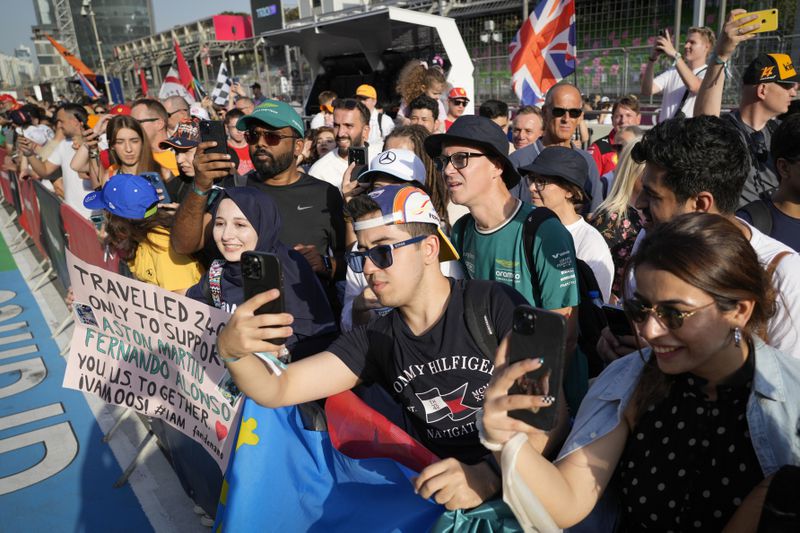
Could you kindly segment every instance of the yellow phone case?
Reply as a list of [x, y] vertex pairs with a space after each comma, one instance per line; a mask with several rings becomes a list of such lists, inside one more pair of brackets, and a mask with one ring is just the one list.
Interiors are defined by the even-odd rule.
[[759, 19], [754, 20], [750, 24], [759, 22], [762, 26], [758, 29], [747, 33], [760, 33], [774, 31], [778, 29], [778, 9], [769, 9], [766, 10], [750, 12], [738, 15], [734, 17], [734, 21], [750, 15], [758, 15]]

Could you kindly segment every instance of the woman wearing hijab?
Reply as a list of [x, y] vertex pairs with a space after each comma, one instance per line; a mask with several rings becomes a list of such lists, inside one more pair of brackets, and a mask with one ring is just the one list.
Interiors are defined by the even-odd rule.
[[[322, 286], [304, 257], [278, 240], [282, 222], [275, 203], [265, 192], [249, 187], [235, 187], [222, 190], [212, 210], [214, 241], [222, 257], [214, 260], [198, 284], [188, 289], [186, 296], [232, 313], [238, 305], [245, 301], [242, 278], [241, 253], [254, 250], [277, 255], [282, 268], [285, 311], [293, 316], [292, 333], [285, 345], [293, 360], [325, 350], [339, 333]], [[222, 484], [222, 475], [215, 462], [202, 446], [171, 427], [165, 425], [156, 431], [162, 441], [168, 442], [174, 468], [186, 491], [209, 516], [214, 517]]]
[[294, 317], [292, 336], [287, 339], [286, 346], [290, 351], [293, 359], [318, 352], [309, 342], [319, 347], [320, 343], [331, 342], [337, 333], [334, 317], [318, 279], [304, 257], [278, 240], [281, 222], [276, 203], [265, 193], [252, 187], [235, 187], [223, 190], [212, 212], [214, 242], [223, 258], [213, 260], [208, 272], [201, 279], [199, 283], [187, 291], [187, 296], [225, 310], [231, 313], [245, 300], [242, 281], [241, 256], [243, 252], [250, 251], [268, 252], [277, 255], [282, 267], [285, 311]]

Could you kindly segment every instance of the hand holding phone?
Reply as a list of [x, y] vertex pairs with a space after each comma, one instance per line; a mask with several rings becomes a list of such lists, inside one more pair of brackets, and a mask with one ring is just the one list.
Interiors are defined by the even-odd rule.
[[739, 33], [739, 35], [747, 35], [766, 32], [776, 31], [778, 28], [778, 9], [769, 9], [760, 11], [739, 13], [733, 16], [733, 21], [746, 17], [755, 16], [758, 18], [748, 23], [745, 27], [756, 26], [755, 28]]
[[161, 176], [159, 172], [145, 172], [140, 174], [143, 177], [149, 181], [155, 187], [160, 199], [158, 204], [168, 204], [172, 202], [171, 198], [167, 189], [166, 184]]
[[[281, 265], [277, 255], [265, 252], [251, 251], [242, 253], [241, 260], [244, 295], [246, 301], [258, 294], [277, 288], [281, 292], [278, 298], [261, 306], [255, 311], [255, 315], [270, 314], [278, 314], [283, 313], [285, 309], [283, 291], [283, 281]], [[277, 339], [268, 339], [272, 344], [281, 345], [287, 341], [284, 337]]]
[[[508, 394], [519, 394], [555, 397], [555, 403], [563, 400], [560, 395], [566, 356], [565, 352], [567, 331], [565, 316], [554, 312], [523, 305], [516, 308], [513, 315], [512, 331], [509, 342], [509, 365], [529, 358], [540, 358], [543, 362], [541, 367], [520, 377], [511, 388]], [[539, 429], [547, 431], [553, 429], [557, 421], [558, 410], [553, 406], [528, 410], [511, 410], [508, 415]]]
[[204, 151], [207, 153], [212, 153], [227, 154], [227, 136], [225, 130], [224, 124], [222, 121], [214, 120], [202, 120], [199, 125], [199, 129], [201, 140], [201, 142], [213, 141], [216, 142], [216, 146], [208, 148]]

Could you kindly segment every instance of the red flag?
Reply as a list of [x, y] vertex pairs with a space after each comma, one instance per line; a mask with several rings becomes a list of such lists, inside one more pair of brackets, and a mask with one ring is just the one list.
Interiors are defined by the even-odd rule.
[[196, 98], [197, 96], [194, 91], [193, 86], [193, 82], [194, 78], [184, 57], [176, 38], [174, 42], [178, 72], [181, 85], [183, 85], [192, 96]]
[[135, 69], [138, 70], [141, 91], [143, 96], [147, 96], [148, 90], [148, 85], [146, 79], [145, 74], [142, 68], [138, 66], [138, 63], [135, 63]]

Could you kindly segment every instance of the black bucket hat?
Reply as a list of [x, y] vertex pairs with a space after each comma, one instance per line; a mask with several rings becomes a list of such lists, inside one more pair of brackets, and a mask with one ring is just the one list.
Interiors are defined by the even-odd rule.
[[507, 136], [499, 126], [488, 118], [475, 115], [462, 115], [450, 126], [447, 133], [432, 135], [425, 139], [424, 145], [426, 151], [432, 159], [441, 155], [443, 143], [454, 143], [470, 145], [481, 149], [488, 154], [501, 160], [504, 168], [502, 176], [504, 182], [509, 189], [517, 185], [520, 180], [520, 176], [513, 164], [508, 157], [509, 142]]

